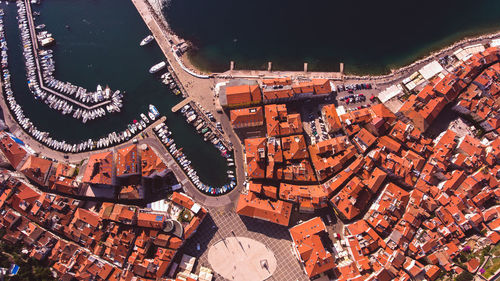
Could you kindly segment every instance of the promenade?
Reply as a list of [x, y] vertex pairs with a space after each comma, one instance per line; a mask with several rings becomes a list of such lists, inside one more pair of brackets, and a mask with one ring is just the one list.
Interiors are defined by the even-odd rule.
[[173, 36], [169, 34], [161, 19], [157, 18], [155, 13], [146, 0], [132, 0], [132, 2], [136, 8], [154, 37], [158, 45], [162, 51], [168, 64], [170, 65], [178, 78], [179, 88], [184, 88], [183, 94], [187, 93], [188, 96], [202, 105], [203, 107], [211, 110], [215, 108], [213, 98], [207, 98], [211, 96], [212, 90], [214, 86], [214, 78], [206, 79], [194, 76], [190, 73], [185, 71], [184, 66], [179, 64], [172, 50], [172, 46], [169, 40], [173, 40]]

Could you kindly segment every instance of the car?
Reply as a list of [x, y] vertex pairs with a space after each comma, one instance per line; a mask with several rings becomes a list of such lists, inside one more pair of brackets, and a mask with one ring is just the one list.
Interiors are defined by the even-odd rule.
[[362, 106], [358, 106], [357, 108], [358, 110], [362, 109]]
[[196, 247], [197, 251], [200, 251], [201, 249], [199, 242], [198, 244], [197, 242]]
[[332, 224], [332, 220], [330, 215], [328, 214], [327, 213], [326, 217], [329, 224]]
[[349, 99], [346, 99], [346, 104], [349, 104]]

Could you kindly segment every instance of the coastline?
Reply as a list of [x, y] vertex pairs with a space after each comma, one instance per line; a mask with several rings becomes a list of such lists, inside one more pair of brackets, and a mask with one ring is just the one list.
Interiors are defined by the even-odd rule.
[[[495, 31], [491, 31], [493, 28], [479, 30], [457, 35], [456, 38], [444, 39], [440, 42], [434, 42], [425, 50], [419, 51], [416, 55], [408, 56], [402, 63], [396, 63], [394, 68], [391, 67], [389, 73], [366, 73], [358, 73], [355, 71], [345, 71], [344, 79], [360, 80], [358, 79], [381, 80], [391, 79], [391, 81], [398, 80], [390, 78], [406, 72], [409, 69], [443, 55], [443, 54], [467, 45], [476, 43], [483, 40], [488, 40], [500, 38], [500, 26]], [[196, 73], [209, 74], [221, 74], [219, 73], [210, 71], [210, 67], [202, 67], [196, 64], [189, 55], [189, 51], [182, 55], [181, 59], [184, 65]], [[181, 37], [172, 30], [167, 20], [166, 13], [155, 11], [155, 14], [166, 28], [167, 32], [172, 36], [186, 42], [190, 48], [197, 48], [191, 42]], [[240, 69], [243, 71], [262, 71], [259, 69]], [[324, 73], [333, 71], [324, 71], [318, 69], [310, 72], [318, 72]], [[147, 0], [150, 5], [152, 0]], [[280, 72], [286, 72], [286, 70], [280, 70]], [[472, 36], [467, 34], [473, 33]], [[228, 70], [222, 73], [230, 71]]]
[[454, 51], [465, 46], [474, 44], [479, 43], [482, 41], [495, 39], [500, 38], [500, 29], [499, 31], [471, 37], [466, 37], [460, 40], [456, 41], [450, 45], [445, 46], [436, 51], [426, 52], [426, 55], [420, 56], [421, 58], [409, 64], [404, 65], [396, 69], [391, 69], [391, 73], [379, 75], [356, 75], [355, 73], [344, 76], [349, 79], [384, 79], [401, 74], [417, 65], [420, 65], [424, 63], [427, 63], [435, 58], [443, 55], [446, 53]]

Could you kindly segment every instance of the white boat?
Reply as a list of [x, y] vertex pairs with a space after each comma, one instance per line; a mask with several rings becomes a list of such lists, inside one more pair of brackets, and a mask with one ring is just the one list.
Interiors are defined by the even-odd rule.
[[148, 112], [148, 114], [149, 118], [153, 121], [157, 118], [155, 116], [152, 112]]
[[155, 73], [164, 68], [165, 68], [166, 64], [163, 60], [162, 62], [161, 62], [157, 64], [156, 64], [149, 69], [149, 71], [151, 74]]
[[149, 107], [149, 111], [156, 117], [158, 117], [160, 115], [159, 112], [154, 105], [150, 104]]
[[154, 38], [152, 35], [149, 35], [143, 39], [140, 43], [140, 46], [144, 46], [151, 42]]
[[142, 119], [143, 120], [147, 123], [151, 122], [149, 120], [144, 113], [141, 113], [140, 116]]

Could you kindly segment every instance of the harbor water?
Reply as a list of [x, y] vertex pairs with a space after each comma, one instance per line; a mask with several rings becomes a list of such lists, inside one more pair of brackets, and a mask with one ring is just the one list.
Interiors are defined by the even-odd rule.
[[191, 161], [202, 181], [207, 184], [220, 186], [228, 182], [226, 173], [227, 163], [216, 148], [203, 140], [185, 120], [182, 116], [171, 112], [171, 107], [182, 100], [174, 95], [159, 79], [148, 72], [149, 68], [163, 59], [163, 54], [155, 43], [140, 48], [139, 42], [150, 33], [131, 2], [118, 0], [96, 1], [77, 0], [68, 2], [63, 0], [42, 1], [42, 5], [32, 5], [33, 11], [38, 11], [42, 14], [35, 17], [35, 24], [45, 24], [48, 32], [52, 33], [57, 43], [52, 47], [56, 66], [55, 78], [94, 90], [98, 84], [125, 91], [122, 111], [84, 124], [80, 121], [49, 108], [46, 104], [34, 99], [27, 86], [21, 46], [20, 34], [16, 18], [16, 6], [12, 1], [9, 5], [1, 4], [5, 11], [4, 21], [9, 50], [9, 64], [12, 86], [16, 99], [23, 109], [25, 113], [40, 130], [49, 132], [53, 138], [74, 143], [91, 138], [97, 139], [113, 131], [121, 131], [135, 119], [140, 120], [139, 113], [147, 112], [149, 104], [154, 104], [163, 116], [167, 116], [167, 123], [172, 132], [178, 147], [183, 147], [183, 152]]
[[446, 1], [442, 0], [401, 1], [395, 0], [378, 1], [366, 0], [351, 1], [313, 0], [309, 1], [295, 0], [282, 1], [276, 0], [237, 1], [231, 0], [169, 0], [164, 12], [173, 31], [182, 37], [192, 42], [196, 47], [190, 54], [190, 58], [194, 64], [203, 69], [218, 72], [228, 70], [231, 59], [235, 61], [237, 69], [266, 69], [268, 60], [273, 62], [273, 69], [290, 70], [303, 70], [303, 62], [308, 62], [308, 70], [338, 71], [339, 63], [344, 61], [347, 73], [374, 74], [388, 73], [390, 69], [410, 63], [419, 58], [465, 37], [500, 30], [500, 0], [471, 1], [467, 0]]

